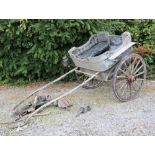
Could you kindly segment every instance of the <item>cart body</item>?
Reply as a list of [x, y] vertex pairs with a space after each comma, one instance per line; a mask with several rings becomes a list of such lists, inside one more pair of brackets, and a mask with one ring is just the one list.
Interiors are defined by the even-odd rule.
[[106, 32], [104, 32], [97, 35], [92, 36], [85, 44], [79, 47], [74, 47], [69, 50], [69, 54], [76, 66], [82, 68], [86, 70], [98, 72], [104, 72], [108, 70], [113, 67], [116, 63], [120, 61], [120, 59], [126, 55], [131, 54], [132, 48], [132, 46], [136, 43], [132, 42], [131, 41], [131, 36], [129, 32], [125, 32], [121, 35], [110, 35]]

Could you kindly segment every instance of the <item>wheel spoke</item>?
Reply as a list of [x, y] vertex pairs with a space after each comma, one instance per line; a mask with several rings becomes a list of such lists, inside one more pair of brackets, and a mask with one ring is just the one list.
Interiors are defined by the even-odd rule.
[[141, 61], [142, 60], [139, 60], [136, 65], [134, 69], [134, 72], [136, 70], [138, 66]]
[[131, 84], [131, 97], [135, 96], [137, 94], [138, 90], [136, 89], [134, 84], [132, 82]]
[[127, 62], [122, 63], [124, 64], [127, 69], [128, 67], [126, 63]]
[[133, 84], [132, 82], [131, 86], [136, 93], [137, 90], [135, 88], [134, 82]]
[[130, 65], [131, 64], [127, 65], [126, 61], [125, 61], [122, 66], [124, 65], [125, 69], [126, 67], [125, 72], [129, 70], [128, 69]]
[[128, 92], [129, 88], [129, 85], [127, 83], [127, 88], [126, 95], [127, 93], [126, 98], [127, 100], [128, 96], [129, 90]]
[[135, 72], [135, 75], [143, 66], [142, 64]]
[[123, 83], [121, 82], [126, 82], [126, 80], [121, 80], [117, 82], [116, 83], [117, 86], [121, 84]]
[[137, 79], [133, 82], [137, 83], [141, 82], [140, 83], [144, 82], [144, 79], [139, 78], [135, 78]]
[[138, 59], [135, 57], [133, 63], [132, 61], [131, 73], [133, 73], [136, 60]]
[[138, 76], [144, 74], [144, 71], [141, 72], [135, 75], [136, 78]]
[[120, 68], [119, 70], [127, 76], [127, 73], [123, 70]]
[[118, 76], [117, 75], [117, 79], [126, 79], [126, 76], [122, 75]]
[[132, 94], [131, 89], [131, 83], [129, 86], [130, 94], [130, 99]]
[[132, 65], [131, 61], [131, 57], [130, 60], [129, 65], [127, 71], [128, 69], [129, 74], [131, 74]]
[[127, 85], [126, 83], [124, 87], [124, 88], [121, 94], [122, 95], [124, 95]]
[[140, 78], [136, 78], [136, 80], [141, 81], [139, 80], [144, 81], [144, 79]]
[[120, 91], [123, 87], [124, 89], [124, 87], [126, 84], [126, 82], [123, 84], [122, 85], [119, 89]]
[[138, 86], [138, 89], [140, 89], [141, 84], [139, 85], [136, 80], [134, 83], [134, 84]]

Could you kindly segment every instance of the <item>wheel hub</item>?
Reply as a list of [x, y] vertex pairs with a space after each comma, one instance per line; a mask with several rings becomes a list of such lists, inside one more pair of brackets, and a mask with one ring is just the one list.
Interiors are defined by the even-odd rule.
[[131, 75], [129, 75], [127, 79], [128, 83], [130, 84], [135, 81], [135, 76]]

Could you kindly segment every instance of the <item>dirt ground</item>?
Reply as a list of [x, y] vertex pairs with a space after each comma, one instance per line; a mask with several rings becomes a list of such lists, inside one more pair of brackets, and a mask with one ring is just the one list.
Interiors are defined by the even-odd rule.
[[[22, 131], [18, 131], [15, 129], [11, 129], [6, 125], [0, 125], [0, 135], [24, 135], [41, 136], [45, 135], [58, 136], [69, 136], [73, 135], [77, 136], [82, 135], [88, 136], [91, 135], [95, 136], [100, 135], [111, 135], [109, 136], [118, 135], [128, 135], [126, 136], [134, 135], [138, 136], [143, 135], [155, 135], [155, 82], [147, 81], [145, 87], [142, 91], [137, 99], [127, 102], [121, 103], [115, 98], [112, 90], [111, 83], [107, 83], [100, 87], [92, 90], [88, 90], [81, 88], [75, 92], [65, 98], [74, 105], [68, 110], [64, 110], [57, 107], [49, 107], [43, 112], [51, 112], [51, 114], [46, 116], [39, 116], [34, 118], [30, 120], [29, 124]], [[0, 86], [0, 122], [5, 122], [11, 120], [11, 111], [14, 105], [15, 105], [24, 97], [30, 93], [44, 84], [45, 83], [38, 83], [23, 87], [16, 87]], [[54, 97], [63, 93], [77, 85], [76, 83], [70, 83], [63, 84], [57, 84], [45, 90], [42, 94], [52, 94]], [[92, 110], [88, 112], [77, 117], [75, 116], [79, 108], [82, 104], [87, 104], [91, 106]]]

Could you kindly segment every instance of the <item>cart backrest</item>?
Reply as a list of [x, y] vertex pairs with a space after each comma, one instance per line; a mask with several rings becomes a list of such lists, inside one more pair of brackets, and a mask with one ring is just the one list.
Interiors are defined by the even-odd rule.
[[110, 45], [109, 33], [107, 32], [102, 32], [102, 33], [91, 36], [90, 38], [86, 43], [79, 47], [75, 49], [74, 49], [73, 53], [74, 55], [78, 55], [82, 53], [83, 51], [87, 51], [88, 50], [92, 47], [101, 42], [105, 42]]

